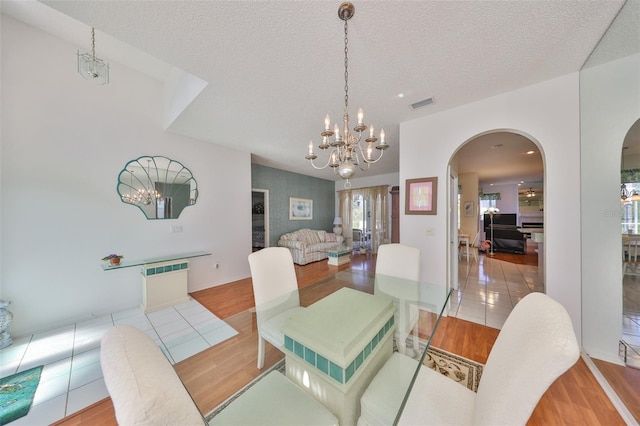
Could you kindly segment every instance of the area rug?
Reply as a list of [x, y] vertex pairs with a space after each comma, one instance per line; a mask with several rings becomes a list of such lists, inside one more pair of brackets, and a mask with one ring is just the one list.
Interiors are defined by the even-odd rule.
[[437, 348], [432, 347], [428, 350], [423, 363], [424, 365], [465, 386], [476, 393], [483, 370], [483, 365], [479, 363], [442, 350]]
[[10, 376], [0, 379], [0, 424], [4, 425], [26, 415], [29, 411], [37, 388], [39, 383], [43, 366], [38, 366]]
[[[424, 365], [465, 386], [476, 393], [482, 374], [484, 365], [482, 364], [455, 354], [445, 351], [436, 347], [431, 346], [425, 355], [423, 363]], [[426, 343], [420, 338], [419, 345], [419, 354], [423, 354]], [[413, 346], [412, 338], [407, 338], [407, 349], [411, 350]]]
[[[434, 347], [430, 347], [425, 356], [424, 365], [435, 370], [475, 392], [476, 392], [482, 374], [483, 364], [470, 360]], [[275, 370], [286, 375], [286, 369], [285, 360], [283, 359], [267, 370], [215, 408], [205, 416], [206, 421], [208, 422], [241, 395], [253, 386], [267, 374]], [[422, 341], [418, 343], [424, 350], [424, 344]], [[406, 346], [411, 347], [411, 343]]]

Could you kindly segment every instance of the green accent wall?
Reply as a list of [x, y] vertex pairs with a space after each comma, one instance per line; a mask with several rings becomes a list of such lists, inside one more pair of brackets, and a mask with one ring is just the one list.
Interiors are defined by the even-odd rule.
[[[290, 172], [255, 164], [251, 164], [252, 176], [252, 188], [269, 190], [269, 201], [270, 237], [269, 246], [275, 247], [281, 235], [285, 233], [304, 228], [319, 229], [332, 232], [335, 212], [335, 185], [333, 181], [313, 177]], [[313, 220], [307, 221], [289, 220], [289, 197], [313, 199]]]

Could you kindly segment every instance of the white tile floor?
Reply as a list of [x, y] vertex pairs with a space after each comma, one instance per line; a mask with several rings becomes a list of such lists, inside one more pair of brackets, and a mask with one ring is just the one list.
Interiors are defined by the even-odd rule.
[[531, 292], [544, 292], [544, 283], [538, 276], [538, 266], [520, 265], [497, 260], [485, 255], [479, 255], [477, 263], [472, 257], [472, 261], [462, 260], [459, 264], [459, 288], [453, 291], [451, 297], [451, 304], [452, 308], [449, 315], [462, 319], [495, 328], [501, 329], [507, 317], [517, 302]]
[[[468, 261], [464, 258], [459, 263], [459, 289], [452, 292], [452, 310], [449, 315], [473, 322], [500, 329], [514, 305], [528, 293], [537, 291], [544, 292], [543, 282], [538, 276], [538, 266], [519, 265], [497, 260], [485, 255], [480, 255], [477, 264], [474, 260]], [[623, 296], [622, 341], [627, 345], [627, 365], [640, 369], [640, 273], [625, 273], [623, 283]]]
[[61, 419], [108, 396], [100, 366], [100, 341], [105, 332], [114, 325], [129, 324], [141, 329], [156, 342], [172, 365], [217, 344], [237, 334], [235, 330], [194, 300], [145, 315], [140, 308], [112, 314], [26, 337], [15, 339], [13, 345], [0, 350], [0, 378], [40, 365], [45, 365], [29, 414], [11, 423], [12, 426], [29, 425], [46, 425]]

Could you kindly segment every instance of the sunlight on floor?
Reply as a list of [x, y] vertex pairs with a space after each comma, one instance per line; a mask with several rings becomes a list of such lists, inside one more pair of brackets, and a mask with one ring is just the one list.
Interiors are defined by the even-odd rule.
[[237, 334], [235, 330], [194, 300], [146, 315], [138, 308], [112, 314], [37, 334], [15, 339], [13, 345], [0, 350], [0, 376], [4, 377], [40, 365], [45, 365], [29, 414], [10, 423], [17, 426], [22, 425], [50, 424], [103, 399], [108, 397], [100, 365], [100, 341], [105, 332], [115, 325], [126, 324], [139, 328], [152, 338], [172, 364], [179, 362], [201, 351], [217, 344]]

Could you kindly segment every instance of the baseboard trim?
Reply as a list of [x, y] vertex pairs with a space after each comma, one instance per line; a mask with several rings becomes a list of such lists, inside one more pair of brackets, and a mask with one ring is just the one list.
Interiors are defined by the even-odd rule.
[[640, 426], [639, 424], [623, 402], [599, 370], [589, 355], [585, 352], [581, 350], [581, 356], [592, 373], [612, 403], [627, 425], [634, 426]]

